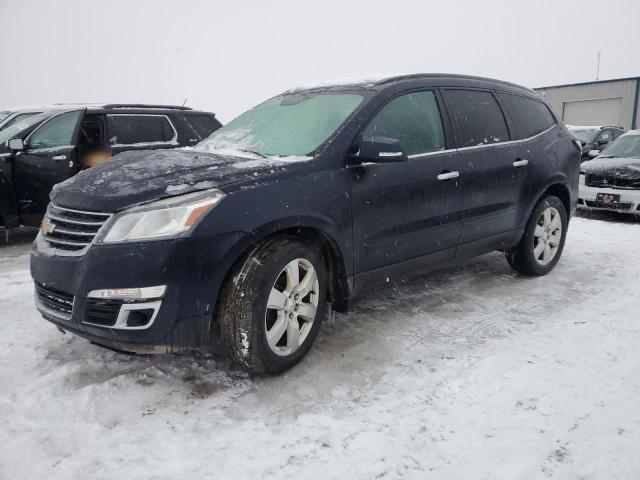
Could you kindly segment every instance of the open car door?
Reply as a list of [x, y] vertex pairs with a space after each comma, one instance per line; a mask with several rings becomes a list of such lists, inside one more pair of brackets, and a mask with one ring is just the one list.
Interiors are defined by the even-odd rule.
[[14, 157], [13, 166], [14, 189], [17, 201], [19, 215], [23, 224], [36, 226], [40, 223], [49, 202], [49, 194], [54, 185], [67, 179], [77, 172], [77, 142], [79, 127], [86, 109], [65, 110], [54, 115], [35, 129], [24, 141], [24, 150], [17, 152]]

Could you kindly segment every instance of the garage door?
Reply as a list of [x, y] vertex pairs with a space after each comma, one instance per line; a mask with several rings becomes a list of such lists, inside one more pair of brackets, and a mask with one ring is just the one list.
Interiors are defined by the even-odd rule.
[[622, 125], [623, 123], [621, 114], [622, 110], [622, 98], [611, 98], [590, 100], [567, 102], [563, 103], [563, 119], [564, 123], [572, 125]]

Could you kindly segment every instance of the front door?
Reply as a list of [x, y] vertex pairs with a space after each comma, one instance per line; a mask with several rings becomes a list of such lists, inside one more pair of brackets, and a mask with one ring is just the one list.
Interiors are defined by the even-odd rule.
[[54, 116], [42, 124], [26, 139], [25, 150], [16, 153], [14, 159], [14, 186], [20, 217], [24, 225], [38, 225], [46, 210], [49, 200], [49, 194], [54, 185], [65, 180], [74, 174], [77, 170], [75, 159], [76, 153], [75, 145], [79, 123], [84, 113], [83, 109], [64, 112]]
[[385, 137], [399, 140], [410, 159], [403, 162], [358, 165], [351, 168], [352, 211], [354, 234], [354, 269], [356, 273], [363, 273], [437, 252], [438, 261], [452, 258], [463, 226], [458, 214], [463, 204], [457, 176], [460, 166], [457, 153], [447, 149], [441, 111], [441, 102], [435, 91], [428, 90], [403, 94], [391, 100], [373, 118], [363, 132], [363, 137]]
[[511, 143], [506, 121], [500, 105], [492, 92], [479, 90], [445, 89], [444, 95], [457, 128], [457, 140], [461, 163], [460, 184], [464, 193], [463, 208], [464, 223], [461, 244], [491, 240], [517, 228], [519, 217], [518, 203], [523, 180], [523, 174], [527, 159], [523, 157], [518, 144]]

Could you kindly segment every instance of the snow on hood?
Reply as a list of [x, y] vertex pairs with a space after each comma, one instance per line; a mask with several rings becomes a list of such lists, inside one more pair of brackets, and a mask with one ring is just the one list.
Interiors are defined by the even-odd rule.
[[58, 205], [78, 209], [101, 211], [115, 211], [134, 205], [174, 195], [224, 186], [233, 183], [244, 181], [256, 181], [262, 177], [284, 171], [285, 167], [310, 157], [272, 157], [264, 158], [256, 155], [227, 151], [214, 153], [183, 149], [165, 150], [129, 151], [118, 155], [108, 162], [81, 172], [77, 175], [55, 186], [51, 193], [51, 200]]
[[595, 159], [584, 162], [581, 166], [581, 170], [588, 174], [606, 175], [619, 178], [634, 179], [640, 179], [640, 159], [630, 158], [606, 158], [596, 157]]

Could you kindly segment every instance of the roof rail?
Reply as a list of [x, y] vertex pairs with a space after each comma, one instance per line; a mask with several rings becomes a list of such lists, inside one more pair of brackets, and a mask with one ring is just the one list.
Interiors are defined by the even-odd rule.
[[533, 90], [527, 87], [510, 82], [491, 78], [468, 75], [441, 73], [417, 73], [413, 74], [407, 74], [387, 77], [375, 83], [381, 85], [398, 81], [425, 78], [438, 78], [475, 80], [492, 82], [513, 87], [532, 92]]
[[171, 105], [151, 104], [109, 104], [103, 105], [103, 108], [125, 108], [158, 109], [186, 110], [192, 110], [191, 107]]

